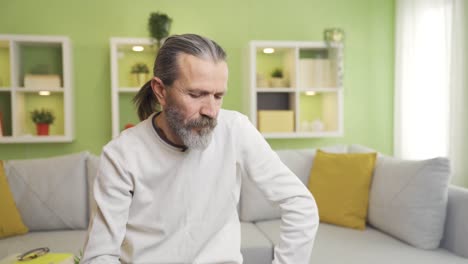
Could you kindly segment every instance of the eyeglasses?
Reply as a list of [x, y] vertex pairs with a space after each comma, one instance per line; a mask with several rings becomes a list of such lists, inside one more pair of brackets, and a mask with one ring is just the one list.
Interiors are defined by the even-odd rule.
[[28, 251], [18, 256], [17, 255], [17, 260], [20, 261], [26, 261], [34, 259], [44, 255], [48, 253], [51, 250], [47, 247], [43, 247], [41, 248], [36, 248]]

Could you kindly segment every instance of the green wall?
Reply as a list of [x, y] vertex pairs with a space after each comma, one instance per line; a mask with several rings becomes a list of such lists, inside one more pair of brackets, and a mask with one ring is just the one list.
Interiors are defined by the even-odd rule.
[[67, 1], [59, 0], [1, 0], [0, 17], [0, 34], [23, 34], [68, 35], [72, 40], [75, 99], [75, 118], [76, 138], [73, 143], [47, 144], [0, 144], [0, 159], [43, 157], [87, 150], [99, 154], [101, 149], [111, 138], [110, 65], [109, 37], [147, 37], [147, 20], [150, 12], [157, 11], [167, 12], [174, 20], [171, 33], [182, 33], [193, 32], [213, 38], [225, 48], [228, 54], [230, 71], [229, 90], [224, 103], [224, 108], [238, 110], [245, 113], [247, 101], [243, 100], [246, 92], [248, 41], [255, 40], [322, 40], [322, 31], [328, 27], [342, 27], [346, 33], [345, 46], [345, 136], [340, 138], [312, 139], [268, 140], [274, 148], [304, 148], [339, 143], [360, 143], [387, 153], [392, 153], [393, 123], [393, 62], [394, 0], [293, 0], [289, 1], [253, 0], [202, 0], [198, 1], [146, 0], [133, 1], [127, 0], [71, 0]]

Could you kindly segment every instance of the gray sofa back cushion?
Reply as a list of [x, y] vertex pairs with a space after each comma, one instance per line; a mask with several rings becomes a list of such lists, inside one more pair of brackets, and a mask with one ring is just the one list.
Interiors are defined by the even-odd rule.
[[448, 185], [450, 173], [450, 165], [447, 158], [437, 158], [426, 160], [403, 160], [384, 156], [380, 156], [377, 161], [370, 192], [368, 218], [369, 223], [375, 227], [418, 248], [427, 249], [433, 249], [438, 248], [443, 235], [448, 193]]
[[[240, 217], [241, 221], [259, 221], [263, 220], [276, 219], [281, 217], [279, 206], [268, 201], [252, 181], [247, 177], [242, 177], [242, 184], [240, 200]], [[292, 172], [296, 174], [305, 185], [307, 185], [316, 149], [297, 149], [295, 150], [277, 150], [276, 152], [281, 160]], [[338, 145], [334, 146], [319, 148], [327, 152], [342, 153], [346, 153], [348, 148], [344, 145]]]
[[10, 160], [5, 163], [5, 170], [16, 204], [24, 223], [31, 231], [46, 230], [85, 229], [88, 223], [86, 173], [85, 168], [85, 164], [88, 152], [82, 152], [80, 153], [44, 159]]
[[[438, 247], [444, 232], [444, 224], [446, 216], [446, 212], [448, 189], [448, 184], [450, 176], [450, 165], [447, 158], [438, 158], [426, 160], [403, 160], [383, 155], [379, 153], [373, 177], [369, 199], [368, 222], [375, 227], [416, 247], [427, 249], [434, 249]], [[349, 145], [348, 152], [375, 152], [366, 146], [357, 145]]]
[[467, 222], [468, 216], [468, 189], [455, 186], [449, 186], [449, 191], [444, 236], [440, 246], [468, 259], [468, 226]]

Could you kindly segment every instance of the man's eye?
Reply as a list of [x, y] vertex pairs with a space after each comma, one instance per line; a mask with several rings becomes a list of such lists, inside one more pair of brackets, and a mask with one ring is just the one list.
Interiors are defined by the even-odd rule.
[[189, 96], [193, 98], [199, 98], [201, 95], [200, 94], [190, 93], [189, 92]]
[[215, 98], [219, 100], [223, 98], [223, 95], [215, 95]]

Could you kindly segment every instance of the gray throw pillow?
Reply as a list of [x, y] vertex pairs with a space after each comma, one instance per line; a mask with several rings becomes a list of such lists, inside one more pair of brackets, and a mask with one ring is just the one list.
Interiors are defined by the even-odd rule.
[[5, 162], [5, 172], [18, 209], [24, 223], [31, 231], [44, 230], [85, 229], [87, 226], [87, 202], [86, 171], [86, 159], [89, 152], [83, 152], [75, 154], [42, 159], [12, 160]]
[[443, 235], [448, 193], [448, 186], [450, 175], [450, 167], [449, 160], [445, 158], [438, 158], [416, 161], [405, 160], [384, 156], [379, 156], [377, 161], [370, 192], [368, 218], [369, 223], [376, 228], [416, 247], [424, 249], [434, 249], [438, 247]]

